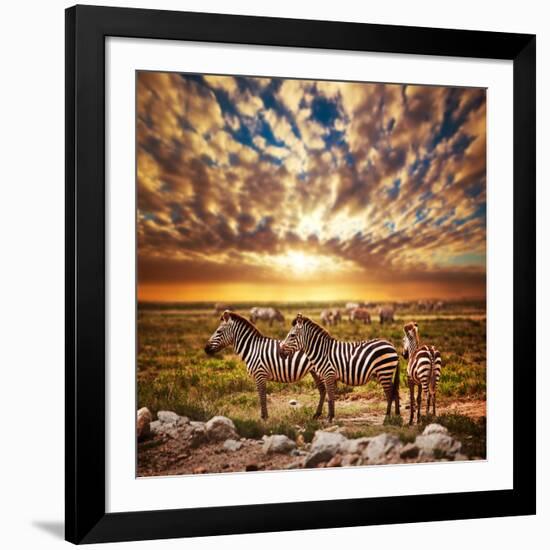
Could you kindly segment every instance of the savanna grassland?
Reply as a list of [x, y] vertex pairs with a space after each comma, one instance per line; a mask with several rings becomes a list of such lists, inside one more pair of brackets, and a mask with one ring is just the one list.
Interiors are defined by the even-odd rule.
[[[241, 437], [260, 438], [265, 434], [280, 433], [309, 442], [316, 430], [328, 426], [326, 419], [312, 420], [319, 395], [310, 376], [295, 384], [268, 383], [268, 399], [269, 419], [262, 422], [254, 380], [247, 375], [245, 365], [229, 348], [212, 357], [205, 355], [204, 346], [220, 322], [211, 304], [140, 304], [138, 311], [138, 407], [148, 407], [154, 417], [159, 410], [170, 410], [194, 420], [204, 421], [216, 415], [227, 416], [233, 420]], [[418, 311], [413, 307], [398, 308], [395, 323], [381, 325], [374, 314], [372, 324], [352, 323], [345, 318], [340, 324], [328, 328], [335, 337], [346, 340], [360, 340], [380, 337], [389, 339], [400, 351], [404, 322], [417, 320], [422, 341], [436, 346], [442, 353], [443, 365], [441, 379], [438, 388], [437, 419], [423, 417], [420, 425], [408, 426], [409, 410], [409, 392], [406, 380], [406, 363], [401, 357], [400, 368], [401, 417], [384, 418], [386, 404], [380, 384], [373, 382], [357, 387], [338, 386], [335, 422], [348, 437], [372, 436], [384, 432], [396, 433], [404, 442], [413, 440], [429, 420], [440, 423], [462, 441], [463, 449], [471, 457], [485, 457], [486, 386], [486, 328], [484, 303], [446, 303], [443, 310], [435, 312]], [[274, 304], [285, 316], [285, 324], [259, 321], [257, 326], [265, 335], [281, 339], [286, 335], [292, 319], [298, 311], [318, 321], [323, 304]], [[234, 304], [235, 310], [246, 316], [251, 306], [247, 304]]]

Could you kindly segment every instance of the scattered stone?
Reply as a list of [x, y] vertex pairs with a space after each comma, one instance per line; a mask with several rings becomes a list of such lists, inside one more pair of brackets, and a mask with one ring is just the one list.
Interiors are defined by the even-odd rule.
[[431, 456], [435, 458], [454, 458], [454, 455], [460, 451], [461, 447], [461, 443], [450, 436], [440, 432], [433, 432], [428, 435], [418, 435], [415, 441], [415, 445], [420, 449], [420, 458], [428, 458]]
[[456, 453], [454, 457], [454, 461], [468, 461], [469, 459], [467, 455], [460, 453]]
[[176, 424], [179, 422], [180, 418], [175, 412], [167, 411], [158, 411], [157, 416], [158, 420], [163, 424]]
[[198, 466], [200, 467], [196, 467], [193, 471], [194, 474], [200, 474], [207, 473], [207, 470], [205, 466]]
[[341, 451], [344, 451], [348, 441], [342, 434], [318, 430], [315, 434], [309, 450], [309, 454], [306, 459], [305, 466], [308, 467], [313, 467], [317, 466], [322, 462], [327, 462], [336, 454]]
[[348, 440], [345, 449], [346, 453], [357, 454], [362, 454], [369, 444], [372, 438], [370, 437], [360, 437], [362, 438], [352, 439]]
[[330, 468], [331, 467], [340, 467], [342, 464], [342, 455], [340, 454], [336, 454], [329, 460], [326, 466]]
[[289, 400], [289, 405], [292, 406], [297, 406], [298, 404], [297, 400], [293, 399]]
[[436, 423], [428, 424], [425, 428], [422, 435], [430, 435], [436, 433], [447, 435], [449, 433], [447, 428], [441, 425]]
[[189, 424], [191, 428], [196, 429], [206, 428], [206, 424], [205, 422], [195, 421], [190, 421]]
[[301, 447], [304, 446], [305, 442], [305, 440], [303, 434], [299, 434], [296, 439], [297, 446]]
[[326, 468], [327, 464], [327, 462], [321, 462], [319, 463], [314, 467], [319, 468]]
[[254, 463], [250, 463], [246, 465], [245, 470], [245, 471], [249, 472], [250, 471], [258, 471], [259, 469], [259, 468], [258, 464]]
[[296, 448], [296, 443], [285, 435], [280, 434], [268, 437], [264, 442], [263, 449], [262, 449], [265, 454], [280, 453], [288, 453]]
[[390, 461], [395, 458], [395, 455], [399, 456], [399, 452], [401, 447], [401, 442], [397, 437], [386, 433], [382, 433], [377, 436], [372, 438], [365, 450], [363, 456], [368, 459], [369, 463], [374, 464], [381, 464]]
[[400, 453], [400, 457], [404, 459], [412, 459], [418, 457], [420, 450], [418, 446], [413, 443], [410, 443], [410, 442], [405, 445], [402, 448]]
[[144, 407], [137, 410], [137, 436], [138, 440], [142, 440], [146, 438], [150, 433], [150, 424], [152, 420], [152, 416], [148, 408]]
[[229, 439], [238, 439], [238, 435], [234, 424], [232, 420], [223, 416], [215, 416], [206, 423], [206, 435], [210, 441], [219, 441]]
[[223, 448], [228, 451], [235, 452], [233, 451], [238, 451], [242, 446], [242, 442], [231, 439], [229, 439], [224, 442]]

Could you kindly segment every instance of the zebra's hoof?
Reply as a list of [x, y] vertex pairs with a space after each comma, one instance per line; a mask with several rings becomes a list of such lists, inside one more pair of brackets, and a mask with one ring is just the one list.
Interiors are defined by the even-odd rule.
[[315, 420], [319, 419], [321, 417], [321, 413], [316, 413], [311, 417]]

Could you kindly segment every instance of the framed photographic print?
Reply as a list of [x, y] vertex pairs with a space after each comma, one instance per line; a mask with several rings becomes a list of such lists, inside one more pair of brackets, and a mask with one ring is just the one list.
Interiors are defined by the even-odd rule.
[[84, 543], [531, 514], [535, 512], [535, 36], [529, 35], [83, 6], [66, 11], [66, 539]]

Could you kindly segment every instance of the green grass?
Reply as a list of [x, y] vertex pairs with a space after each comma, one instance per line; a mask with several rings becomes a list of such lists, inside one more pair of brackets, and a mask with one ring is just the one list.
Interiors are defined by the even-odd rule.
[[[253, 379], [247, 375], [245, 365], [229, 348], [210, 358], [202, 349], [220, 321], [210, 310], [167, 308], [159, 311], [148, 307], [140, 307], [138, 317], [138, 405], [148, 407], [154, 415], [159, 410], [171, 410], [195, 420], [205, 420], [219, 414], [232, 418], [242, 436], [257, 437], [272, 433], [284, 433], [292, 437], [302, 434], [306, 442], [324, 424], [311, 418], [317, 403], [318, 394], [310, 376], [295, 384], [268, 383], [268, 405], [270, 417], [266, 422], [259, 419], [259, 404]], [[438, 404], [469, 398], [484, 400], [486, 396], [486, 340], [485, 319], [452, 318], [434, 317], [418, 321], [422, 340], [435, 346], [441, 351], [443, 360], [442, 376], [438, 388]], [[372, 325], [353, 324], [346, 321], [330, 329], [334, 336], [346, 340], [358, 340], [379, 337], [391, 340], [400, 352], [403, 321], [418, 318], [412, 313], [392, 325], [380, 325], [376, 320]], [[352, 388], [339, 384], [337, 390], [337, 419], [361, 414], [364, 401], [354, 403], [353, 398], [368, 399], [371, 407], [381, 411], [386, 407], [380, 385], [370, 381], [366, 386]], [[482, 457], [480, 450], [484, 444], [484, 427], [465, 417], [447, 416], [437, 418], [451, 430], [473, 441], [468, 449]], [[363, 435], [374, 435], [382, 430], [395, 433], [404, 441], [413, 439], [419, 428], [400, 425], [408, 420], [408, 411], [402, 409], [403, 418], [390, 417], [383, 426], [360, 426], [354, 431]], [[298, 308], [282, 308], [286, 319], [284, 325], [260, 323], [259, 328], [266, 335], [277, 338], [285, 336]], [[401, 400], [406, 405], [409, 399], [406, 381], [406, 362], [401, 358], [400, 369]], [[299, 308], [306, 315], [318, 320], [320, 307]], [[288, 405], [288, 399], [297, 399], [300, 406], [295, 408]]]

